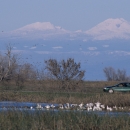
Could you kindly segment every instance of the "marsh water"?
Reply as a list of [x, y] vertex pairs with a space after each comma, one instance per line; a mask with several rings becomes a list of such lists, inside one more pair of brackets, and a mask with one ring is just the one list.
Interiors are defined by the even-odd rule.
[[[11, 111], [11, 110], [22, 111], [36, 112], [38, 111], [42, 112], [51, 111], [55, 113], [59, 112], [59, 109], [55, 108], [56, 109], [46, 109], [45, 106], [47, 105], [51, 105], [51, 103], [40, 103], [40, 105], [44, 108], [42, 109], [36, 109], [38, 103], [30, 102], [23, 102], [7, 101], [3, 101], [1, 102], [0, 103], [0, 112]], [[111, 111], [107, 112], [109, 111], [91, 111], [83, 110], [81, 111], [73, 110], [75, 112], [82, 112], [87, 113], [85, 112], [90, 113], [96, 114], [101, 116], [108, 115], [112, 116], [125, 115], [130, 115], [130, 112], [113, 111]], [[63, 109], [62, 111], [64, 112], [68, 112], [73, 111], [71, 110], [67, 110]], [[57, 107], [60, 105], [58, 104], [52, 104], [56, 107]], [[33, 109], [29, 109], [32, 107], [33, 107]]]

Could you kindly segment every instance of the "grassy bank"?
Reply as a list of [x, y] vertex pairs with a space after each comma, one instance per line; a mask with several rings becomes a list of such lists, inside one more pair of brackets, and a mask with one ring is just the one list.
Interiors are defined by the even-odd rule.
[[129, 97], [130, 99], [130, 94], [128, 93], [116, 93], [112, 94], [106, 93], [88, 93], [70, 92], [42, 92], [18, 91], [2, 91], [4, 92], [0, 92], [0, 100], [3, 101], [14, 101], [27, 102], [31, 102], [52, 103], [61, 103], [63, 104], [69, 102], [69, 103], [73, 103], [80, 104], [82, 101], [85, 104], [90, 102], [94, 103], [99, 101], [100, 102], [103, 104], [111, 106], [116, 106], [114, 105], [121, 107], [126, 107], [126, 106], [130, 108], [130, 102]]
[[48, 92], [50, 91], [51, 93], [53, 89], [53, 92], [58, 92], [56, 91], [65, 92], [63, 91], [68, 92], [66, 91], [71, 92], [82, 92], [86, 93], [90, 92], [95, 93], [101, 93], [103, 87], [113, 85], [118, 83], [120, 82], [114, 81], [109, 82], [107, 81], [84, 81], [81, 86], [78, 87], [74, 89], [60, 89], [59, 84], [59, 82], [57, 81], [48, 80], [46, 81], [39, 81], [35, 80], [37, 81], [29, 81], [23, 82], [25, 83], [19, 86], [16, 85], [15, 82], [11, 81], [7, 82], [0, 82], [0, 89], [1, 91], [6, 90], [10, 90], [21, 91], [19, 90], [26, 91], [41, 91]]

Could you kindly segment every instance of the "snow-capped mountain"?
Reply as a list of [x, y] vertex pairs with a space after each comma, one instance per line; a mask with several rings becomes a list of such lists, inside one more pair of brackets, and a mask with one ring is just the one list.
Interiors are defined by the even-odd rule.
[[0, 38], [6, 37], [14, 39], [20, 38], [25, 39], [31, 39], [29, 40], [36, 39], [42, 39], [47, 40], [45, 39], [53, 40], [51, 39], [60, 40], [80, 40], [84, 41], [97, 40], [104, 40], [121, 39], [126, 40], [130, 39], [130, 22], [127, 21], [122, 18], [113, 19], [111, 18], [100, 23], [94, 27], [89, 30], [84, 31], [80, 30], [74, 31], [70, 31], [58, 26], [54, 26], [52, 23], [48, 22], [38, 22], [30, 24], [15, 30], [5, 33], [0, 33]]
[[[44, 30], [53, 30], [57, 28], [52, 24], [50, 22], [46, 22], [40, 23], [42, 22], [35, 22], [37, 23], [33, 23], [25, 26], [16, 30], [17, 31], [28, 31], [41, 30], [41, 31]], [[58, 29], [59, 29], [59, 28], [58, 27]]]
[[117, 39], [130, 39], [130, 23], [122, 18], [116, 19], [111, 19], [113, 18], [109, 19], [108, 19], [100, 23], [91, 29], [85, 32], [87, 34], [85, 35], [89, 35], [93, 40], [102, 40]]
[[27, 38], [32, 40], [33, 39], [39, 39], [37, 38], [44, 39], [51, 39], [55, 38], [55, 39], [59, 37], [59, 35], [61, 39], [64, 35], [65, 38], [66, 35], [70, 35], [70, 31], [66, 30], [59, 26], [55, 26], [49, 22], [35, 22], [37, 23], [33, 23], [20, 28], [12, 31], [7, 33], [9, 34], [7, 35], [11, 35], [11, 37], [20, 38]]
[[30, 32], [35, 31], [48, 31], [46, 30], [53, 31], [58, 31], [62, 33], [67, 33], [68, 31], [58, 26], [55, 26], [49, 22], [35, 22], [37, 23], [33, 23], [25, 26], [14, 31], [26, 31]]

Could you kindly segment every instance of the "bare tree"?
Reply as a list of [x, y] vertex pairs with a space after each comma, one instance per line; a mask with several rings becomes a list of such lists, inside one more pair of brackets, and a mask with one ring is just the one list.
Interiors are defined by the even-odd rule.
[[103, 68], [105, 69], [103, 70], [107, 79], [107, 81], [125, 81], [129, 80], [129, 78], [126, 74], [126, 71], [124, 70], [119, 70], [121, 69], [115, 70], [114, 68], [110, 67], [105, 67], [107, 68]]
[[107, 67], [103, 70], [108, 81], [112, 81], [116, 79], [116, 73], [114, 69], [115, 68], [109, 67]]
[[117, 72], [117, 80], [120, 81], [128, 81], [129, 79], [130, 78], [126, 75], [126, 71], [124, 70], [122, 70], [118, 69]]
[[18, 62], [17, 55], [12, 53], [12, 48], [10, 44], [8, 45], [7, 46], [7, 53], [6, 51], [5, 56], [1, 55], [0, 56], [0, 81], [9, 80], [12, 78], [14, 73], [16, 69], [18, 64], [16, 63]]
[[30, 80], [32, 81], [37, 80], [37, 74], [33, 66], [34, 65], [32, 65], [28, 63], [21, 65], [19, 65], [19, 66], [16, 73], [15, 74], [15, 78], [14, 79], [16, 83], [17, 86], [19, 86], [23, 85], [25, 81]]
[[70, 58], [68, 59], [65, 61], [66, 60], [62, 60], [59, 62], [55, 59], [50, 59], [45, 61], [46, 67], [46, 68], [51, 74], [53, 79], [60, 81], [61, 85], [62, 88], [67, 89], [65, 88], [70, 89], [74, 89], [82, 82], [85, 72], [85, 71], [80, 70], [81, 66], [80, 67], [80, 63], [77, 63], [73, 60], [75, 59]]

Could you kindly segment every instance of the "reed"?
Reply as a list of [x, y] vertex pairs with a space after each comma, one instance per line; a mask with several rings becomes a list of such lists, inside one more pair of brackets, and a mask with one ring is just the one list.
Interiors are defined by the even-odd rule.
[[102, 116], [89, 113], [77, 112], [60, 112], [60, 111], [56, 113], [50, 112], [43, 112], [39, 111], [35, 112], [27, 112], [21, 111], [23, 112], [13, 111], [7, 111], [9, 112], [1, 113], [0, 114], [0, 128], [3, 130], [46, 130], [74, 130], [72, 129], [81, 130], [116, 130], [114, 129], [123, 130], [129, 130], [130, 118], [130, 117], [126, 115], [122, 116], [118, 116], [112, 117], [108, 115], [106, 115]]

